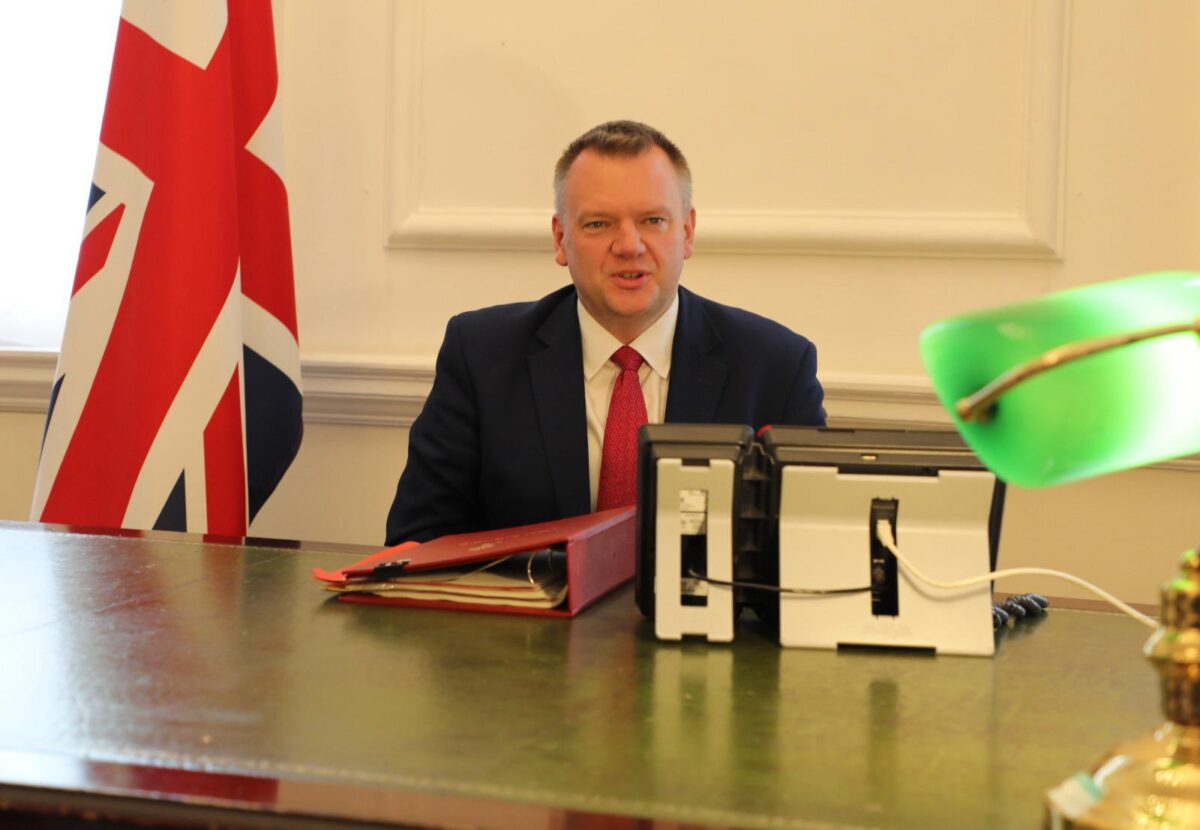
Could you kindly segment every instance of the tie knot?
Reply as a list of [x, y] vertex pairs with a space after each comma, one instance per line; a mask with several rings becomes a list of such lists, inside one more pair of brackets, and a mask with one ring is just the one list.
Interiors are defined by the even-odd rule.
[[635, 350], [627, 345], [623, 345], [612, 355], [611, 360], [623, 371], [637, 371], [644, 361], [643, 357]]

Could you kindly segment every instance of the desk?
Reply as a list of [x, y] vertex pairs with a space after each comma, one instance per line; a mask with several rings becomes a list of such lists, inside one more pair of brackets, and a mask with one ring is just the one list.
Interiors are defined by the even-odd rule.
[[[362, 821], [426, 826], [672, 828], [699, 825], [786, 828], [1026, 828], [1039, 826], [1043, 790], [1159, 721], [1156, 676], [1139, 655], [1147, 629], [1117, 615], [1062, 610], [1005, 636], [994, 659], [782, 650], [745, 623], [732, 646], [658, 643], [626, 588], [572, 620], [338, 604], [309, 577], [312, 566], [339, 567], [364, 554], [362, 550], [223, 543], [175, 534], [93, 535], [0, 522], [0, 569], [7, 583], [0, 611], [0, 802], [10, 811], [44, 810], [187, 825], [343, 827]], [[28, 817], [0, 811], [0, 826], [27, 826]]]

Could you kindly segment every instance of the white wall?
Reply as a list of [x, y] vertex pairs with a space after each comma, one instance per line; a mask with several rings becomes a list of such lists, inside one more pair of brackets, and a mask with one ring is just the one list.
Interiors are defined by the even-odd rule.
[[[561, 147], [587, 127], [616, 116], [643, 119], [666, 130], [688, 153], [696, 179], [697, 253], [685, 270], [684, 283], [703, 294], [775, 317], [817, 342], [831, 418], [838, 423], [947, 424], [924, 376], [915, 344], [922, 328], [943, 316], [1100, 280], [1170, 268], [1195, 268], [1200, 251], [1199, 7], [1189, 0], [1077, 2], [1041, 0], [758, 2], [706, 7], [690, 2], [532, 3], [284, 0], [278, 3], [286, 147], [307, 408], [306, 438], [298, 460], [252, 530], [261, 535], [376, 543], [405, 453], [406, 429], [431, 381], [431, 367], [446, 319], [461, 309], [540, 296], [568, 279], [552, 261], [549, 231], [551, 167]], [[1136, 601], [1151, 601], [1178, 553], [1197, 538], [1191, 507], [1200, 495], [1200, 464], [1189, 462], [1049, 490], [1013, 492], [1005, 528], [1003, 563], [1068, 566]], [[0, 518], [26, 518], [53, 358], [0, 360], [0, 461], [9, 472], [0, 488]], [[1052, 594], [1076, 593], [1065, 586], [1035, 583]]]

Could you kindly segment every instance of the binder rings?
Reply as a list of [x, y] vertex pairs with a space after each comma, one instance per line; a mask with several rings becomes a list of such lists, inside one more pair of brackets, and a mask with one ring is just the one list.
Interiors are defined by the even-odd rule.
[[635, 508], [628, 507], [513, 528], [444, 536], [424, 544], [408, 543], [386, 549], [337, 571], [314, 569], [313, 576], [335, 588], [364, 583], [380, 583], [401, 575], [406, 577], [497, 560], [508, 556], [551, 548], [565, 549], [567, 595], [559, 607], [549, 608], [483, 603], [462, 598], [440, 598], [432, 593], [429, 599], [355, 591], [339, 593], [338, 601], [366, 604], [394, 605], [563, 617], [571, 617], [630, 579], [635, 573]]

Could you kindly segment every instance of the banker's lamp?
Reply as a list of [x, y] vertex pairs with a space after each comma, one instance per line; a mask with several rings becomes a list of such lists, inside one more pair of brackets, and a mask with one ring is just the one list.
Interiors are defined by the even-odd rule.
[[[937, 393], [964, 438], [980, 458], [1002, 480], [1028, 487], [1048, 486], [1200, 452], [1200, 273], [1169, 272], [1131, 278], [1059, 292], [1032, 301], [937, 322], [921, 334], [920, 349]], [[1161, 625], [1146, 644], [1145, 653], [1160, 673], [1166, 722], [1151, 735], [1116, 748], [1091, 771], [1047, 792], [1047, 826], [1069, 828], [1200, 827], [1200, 553], [1185, 552], [1181, 575], [1162, 588]]]

